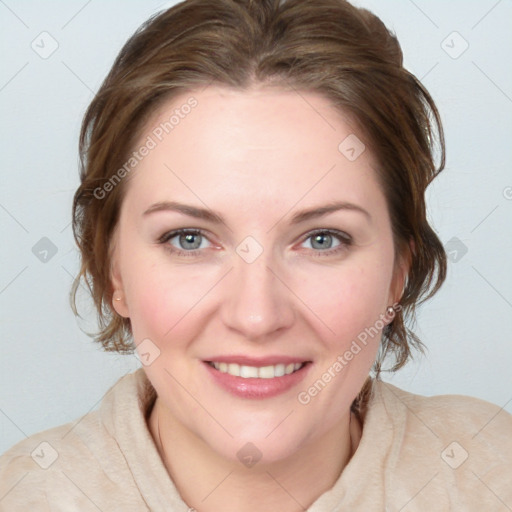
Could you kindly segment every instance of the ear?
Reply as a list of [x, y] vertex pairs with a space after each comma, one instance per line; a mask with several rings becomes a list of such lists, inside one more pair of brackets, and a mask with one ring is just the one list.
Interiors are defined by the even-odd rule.
[[400, 253], [396, 255], [395, 266], [388, 299], [388, 303], [392, 305], [399, 302], [402, 298], [407, 278], [411, 267], [413, 255], [415, 254], [415, 246], [414, 241], [410, 239], [409, 243], [403, 245]]
[[114, 235], [112, 240], [112, 244], [110, 252], [110, 279], [112, 294], [112, 307], [119, 315], [125, 318], [129, 318], [129, 311], [126, 299], [125, 289], [123, 283], [119, 259], [119, 252], [117, 249], [117, 237]]

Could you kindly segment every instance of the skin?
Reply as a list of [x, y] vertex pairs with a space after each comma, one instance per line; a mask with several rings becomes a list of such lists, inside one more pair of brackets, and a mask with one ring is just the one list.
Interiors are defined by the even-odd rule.
[[[136, 345], [148, 337], [161, 354], [144, 370], [159, 395], [147, 423], [166, 466], [186, 504], [200, 511], [297, 511], [307, 507], [334, 484], [359, 442], [360, 428], [350, 414], [350, 405], [361, 388], [376, 357], [380, 336], [376, 336], [307, 404], [301, 404], [296, 397], [323, 375], [366, 327], [374, 326], [388, 307], [399, 300], [407, 270], [394, 251], [391, 225], [386, 201], [376, 176], [377, 163], [368, 149], [351, 162], [338, 149], [339, 143], [358, 131], [319, 94], [257, 87], [242, 92], [211, 86], [204, 90], [187, 93], [163, 105], [151, 118], [140, 138], [141, 142], [193, 94], [199, 103], [137, 166], [129, 181], [113, 243], [112, 286], [120, 300], [113, 300], [117, 313], [130, 318]], [[287, 355], [313, 361], [306, 379], [290, 391], [269, 399], [241, 399], [214, 385], [202, 362], [220, 354]], [[222, 225], [170, 211], [142, 214], [158, 201], [175, 201], [218, 212], [226, 219]], [[354, 203], [367, 211], [370, 217], [346, 208], [293, 226], [289, 221], [296, 212], [338, 201]], [[191, 239], [199, 248], [193, 256], [172, 254], [168, 248], [190, 251], [191, 244], [177, 236], [164, 243], [157, 243], [163, 234], [179, 228], [201, 229], [205, 236]], [[264, 251], [249, 264], [235, 250], [248, 235], [254, 238]], [[249, 441], [263, 454], [261, 460], [250, 469], [242, 464], [236, 453]], [[350, 246], [334, 236], [319, 246], [310, 232], [317, 229], [338, 230], [353, 237]]]

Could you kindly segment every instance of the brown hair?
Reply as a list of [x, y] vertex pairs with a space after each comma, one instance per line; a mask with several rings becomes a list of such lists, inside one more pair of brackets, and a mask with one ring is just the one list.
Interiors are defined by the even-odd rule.
[[[147, 20], [126, 43], [85, 114], [80, 137], [81, 182], [73, 201], [73, 231], [82, 256], [80, 271], [72, 288], [72, 306], [76, 315], [76, 293], [82, 277], [86, 281], [97, 309], [100, 329], [95, 338], [108, 350], [131, 353], [134, 349], [129, 320], [116, 314], [111, 305], [113, 291], [110, 283], [111, 243], [127, 183], [125, 178], [100, 199], [95, 191], [106, 184], [125, 163], [148, 118], [163, 101], [212, 83], [243, 90], [257, 83], [320, 93], [338, 110], [356, 121], [364, 142], [380, 162], [379, 176], [387, 201], [393, 229], [395, 252], [411, 263], [399, 309], [391, 324], [384, 328], [380, 354], [375, 366], [378, 374], [385, 355], [392, 353], [395, 357], [394, 371], [405, 364], [414, 348], [422, 349], [422, 343], [404, 322], [414, 320], [416, 306], [436, 293], [446, 276], [446, 256], [442, 245], [426, 219], [425, 189], [443, 168], [445, 161], [444, 136], [439, 115], [431, 96], [418, 80], [402, 66], [402, 51], [396, 38], [374, 14], [342, 0], [187, 0]], [[440, 163], [434, 163], [437, 139]]]

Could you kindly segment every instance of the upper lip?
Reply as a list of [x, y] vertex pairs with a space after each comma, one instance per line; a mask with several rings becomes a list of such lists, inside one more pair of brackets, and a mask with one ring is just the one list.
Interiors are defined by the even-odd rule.
[[240, 365], [258, 367], [271, 366], [281, 364], [302, 363], [309, 362], [307, 359], [282, 355], [274, 355], [263, 357], [251, 357], [244, 355], [218, 355], [204, 361], [209, 362], [216, 362], [235, 363]]

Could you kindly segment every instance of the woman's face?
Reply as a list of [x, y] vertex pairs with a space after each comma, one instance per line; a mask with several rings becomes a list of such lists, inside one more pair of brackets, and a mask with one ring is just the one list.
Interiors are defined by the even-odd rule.
[[[384, 316], [387, 308], [395, 302], [403, 285], [403, 268], [396, 265], [390, 220], [384, 196], [376, 178], [375, 161], [349, 126], [321, 95], [264, 89], [241, 92], [212, 86], [200, 92], [186, 93], [159, 109], [136, 147], [138, 164], [132, 172], [117, 227], [112, 272], [114, 289], [122, 293], [122, 300], [114, 303], [118, 313], [130, 318], [134, 339], [146, 372], [171, 418], [222, 456], [232, 459], [256, 448], [267, 461], [281, 460], [327, 435], [347, 420], [350, 405], [367, 377], [380, 342], [382, 328], [392, 319]], [[283, 375], [304, 364], [290, 375]]]

